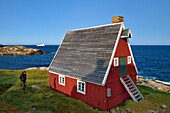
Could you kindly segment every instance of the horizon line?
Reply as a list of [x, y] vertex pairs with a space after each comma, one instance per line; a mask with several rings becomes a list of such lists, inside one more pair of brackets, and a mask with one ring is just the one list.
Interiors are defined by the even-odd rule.
[[[145, 44], [147, 45], [143, 44], [130, 44], [133, 46], [170, 46], [170, 44]], [[38, 44], [6, 44], [3, 46], [14, 45], [35, 45], [36, 46]], [[44, 44], [47, 45], [61, 45], [59, 44]], [[3, 45], [3, 44], [2, 43], [2, 45]]]

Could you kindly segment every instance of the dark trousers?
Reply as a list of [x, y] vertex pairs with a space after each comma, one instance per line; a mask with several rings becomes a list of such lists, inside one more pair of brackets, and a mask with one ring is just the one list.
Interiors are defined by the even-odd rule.
[[26, 80], [23, 80], [21, 81], [22, 85], [22, 89], [25, 90], [26, 84]]

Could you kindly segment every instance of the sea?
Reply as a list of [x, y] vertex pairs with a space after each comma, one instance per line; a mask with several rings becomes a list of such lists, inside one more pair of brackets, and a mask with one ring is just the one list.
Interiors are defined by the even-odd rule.
[[[138, 75], [143, 77], [147, 79], [149, 79], [161, 81], [170, 84], [170, 47], [169, 45], [165, 46], [161, 45], [131, 45], [132, 49], [136, 63], [138, 70]], [[33, 67], [48, 67], [50, 64], [59, 46], [60, 45], [48, 45], [44, 46], [28, 45], [24, 45], [24, 46], [32, 48], [36, 48], [41, 50], [45, 52], [50, 52], [47, 54], [36, 55], [20, 56], [0, 56], [0, 69], [19, 70], [28, 68]]]

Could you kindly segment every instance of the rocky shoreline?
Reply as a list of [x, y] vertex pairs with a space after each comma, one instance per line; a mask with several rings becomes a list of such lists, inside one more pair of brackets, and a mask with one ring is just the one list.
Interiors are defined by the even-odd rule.
[[170, 86], [159, 82], [157, 82], [154, 80], [147, 79], [142, 77], [138, 77], [138, 79], [137, 83], [140, 85], [144, 85], [152, 88], [160, 91], [169, 92], [170, 94]]
[[26, 55], [32, 55], [39, 54], [43, 54], [43, 51], [39, 50], [40, 49], [29, 48], [22, 46], [3, 46], [1, 47], [0, 48], [0, 56], [8, 56], [6, 55], [11, 56]]
[[48, 70], [50, 68], [46, 67], [30, 67], [32, 68], [28, 68], [24, 70], [32, 70], [36, 69], [43, 70]]

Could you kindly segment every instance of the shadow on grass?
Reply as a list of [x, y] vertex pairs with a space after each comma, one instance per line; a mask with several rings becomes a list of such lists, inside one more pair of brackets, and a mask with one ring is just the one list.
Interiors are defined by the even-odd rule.
[[0, 85], [0, 95], [1, 95], [9, 89], [12, 85], [13, 84], [2, 84], [4, 85]]

